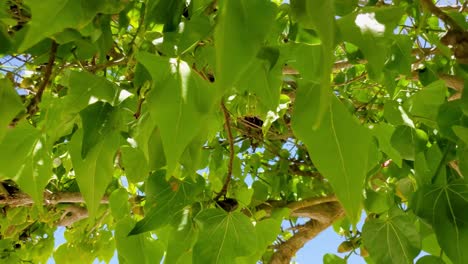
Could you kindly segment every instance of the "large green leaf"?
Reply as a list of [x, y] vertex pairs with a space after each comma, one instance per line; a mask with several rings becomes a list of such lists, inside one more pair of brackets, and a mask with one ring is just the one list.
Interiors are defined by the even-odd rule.
[[96, 213], [106, 189], [112, 178], [114, 170], [114, 156], [119, 145], [119, 134], [115, 132], [110, 134], [101, 141], [97, 142], [95, 146], [91, 149], [84, 159], [82, 158], [83, 130], [79, 129], [74, 134], [69, 144], [69, 150], [75, 176], [87, 206], [90, 217], [94, 217]]
[[0, 79], [0, 114], [1, 112], [0, 119], [0, 142], [1, 142], [7, 130], [8, 126], [13, 119], [24, 107], [19, 96], [12, 86], [10, 81], [6, 79]]
[[192, 221], [187, 221], [189, 222], [176, 228], [171, 227], [168, 242], [168, 247], [165, 258], [165, 263], [172, 264], [191, 264], [193, 256], [193, 251], [192, 249], [197, 240], [199, 231], [194, 225]]
[[390, 211], [388, 216], [382, 216], [379, 218], [372, 219], [366, 222], [363, 227], [362, 236], [363, 242], [371, 257], [376, 263], [387, 263], [391, 264], [396, 263], [413, 263], [413, 259], [419, 254], [421, 246], [421, 240], [419, 236], [418, 231], [411, 218], [399, 209], [394, 209]]
[[32, 18], [24, 29], [24, 36], [18, 48], [19, 51], [23, 51], [33, 46], [43, 39], [61, 31], [67, 28], [81, 29], [91, 22], [94, 17], [99, 13], [105, 13], [109, 14], [118, 13], [122, 7], [118, 0], [106, 0], [102, 1], [86, 0], [46, 0], [42, 1], [28, 0], [24, 2], [31, 8]]
[[142, 150], [128, 146], [122, 146], [120, 149], [121, 152], [122, 162], [125, 172], [125, 174], [129, 181], [133, 183], [137, 183], [143, 181], [147, 178], [149, 172], [149, 168], [148, 163], [146, 159]]
[[438, 111], [439, 106], [443, 104], [446, 101], [445, 98], [447, 92], [447, 88], [443, 80], [439, 80], [423, 88], [412, 96], [406, 101], [404, 105], [407, 110], [411, 113], [416, 120], [420, 120], [434, 127], [436, 127], [436, 122]]
[[401, 125], [396, 127], [391, 138], [391, 143], [392, 147], [398, 151], [403, 159], [414, 160], [416, 156], [416, 154], [424, 150], [426, 146], [427, 140], [427, 136], [423, 130], [417, 129], [404, 125]]
[[254, 59], [261, 46], [273, 23], [276, 11], [275, 5], [267, 0], [240, 0], [236, 1], [222, 0], [219, 5], [218, 23], [215, 30], [214, 36], [216, 52], [216, 68], [215, 75], [218, 88], [223, 91], [230, 89], [248, 67], [250, 62]]
[[256, 236], [255, 229], [248, 217], [241, 213], [237, 212], [228, 213], [220, 209], [208, 209], [203, 211], [195, 218], [200, 227], [200, 231], [199, 238], [193, 249], [193, 263], [198, 264], [211, 263], [215, 264], [228, 263], [234, 263], [237, 257], [248, 255], [256, 250]]
[[[362, 194], [362, 190], [364, 186], [364, 180], [369, 169], [368, 159], [371, 141], [371, 137], [369, 131], [358, 124], [345, 107], [337, 98], [333, 97], [331, 104], [320, 125], [316, 130], [312, 130], [312, 126], [308, 118], [307, 113], [300, 113], [295, 107], [292, 123], [292, 127], [297, 137], [306, 144], [310, 157], [320, 172], [328, 179], [347, 214], [353, 223], [357, 223], [360, 217]], [[304, 97], [308, 98], [310, 91], [298, 92], [297, 98]]]
[[5, 136], [3, 141], [0, 145], [0, 179], [12, 179], [17, 182], [22, 190], [30, 195], [37, 204], [42, 205], [43, 199], [43, 192], [52, 174], [52, 167], [50, 153], [47, 149], [47, 145], [41, 136], [40, 131], [28, 124], [21, 123], [15, 128], [8, 131]]
[[137, 58], [148, 70], [151, 74], [153, 79], [153, 88], [148, 96], [147, 100], [151, 116], [155, 121], [159, 128], [167, 164], [167, 168], [169, 175], [173, 172], [184, 150], [194, 137], [198, 135], [203, 123], [208, 116], [212, 108], [214, 100], [214, 91], [212, 87], [191, 70], [190, 66], [186, 62], [174, 59], [165, 59], [154, 55], [141, 53]]
[[159, 228], [171, 223], [176, 223], [182, 215], [184, 208], [187, 208], [196, 200], [198, 195], [202, 192], [204, 184], [204, 179], [200, 176], [196, 177], [196, 181], [188, 179], [182, 182], [172, 177], [168, 183], [165, 179], [165, 171], [157, 171], [149, 177], [146, 183], [146, 192], [147, 196], [145, 208], [145, 217], [134, 226], [129, 235], [133, 235], [145, 232]]
[[306, 121], [309, 126], [316, 128], [323, 116], [323, 111], [322, 106], [326, 106], [329, 107], [329, 103], [325, 104], [325, 102], [330, 101], [325, 97], [330, 97], [331, 93], [330, 86], [324, 83], [326, 82], [330, 83], [323, 78], [329, 79], [330, 73], [328, 68], [322, 65], [327, 65], [326, 56], [323, 51], [322, 45], [295, 44], [290, 46], [291, 60], [289, 64], [298, 70], [304, 77], [298, 83], [298, 90], [295, 97], [294, 116], [303, 121]]
[[118, 109], [111, 106], [109, 103], [98, 102], [90, 105], [80, 112], [83, 128], [83, 141], [82, 145], [81, 158], [85, 159], [89, 152], [102, 141], [113, 133], [119, 130], [120, 122], [120, 118], [119, 114]]
[[[333, 52], [335, 45], [335, 20], [334, 1], [324, 1], [316, 0], [312, 1], [302, 0], [292, 0], [291, 5], [292, 11], [304, 27], [313, 29], [317, 34], [321, 41], [321, 61], [314, 61], [320, 65], [321, 73], [317, 76], [317, 70], [313, 68], [307, 68], [300, 72], [305, 76], [309, 76], [310, 80], [318, 83], [317, 89], [319, 89], [318, 100], [314, 106], [316, 109], [317, 113], [314, 117], [313, 127], [317, 127], [321, 120], [330, 103], [331, 94], [330, 87], [331, 82], [330, 75], [332, 71], [332, 67], [334, 56]], [[306, 53], [301, 55], [302, 56], [310, 55]]]
[[153, 238], [149, 233], [132, 236], [127, 235], [134, 225], [134, 220], [127, 216], [126, 217], [118, 221], [115, 231], [115, 240], [120, 263], [129, 263], [127, 264], [138, 263], [146, 264], [155, 263], [160, 263], [161, 260], [164, 254], [165, 249], [163, 245], [160, 241]]
[[432, 227], [436, 234], [440, 246], [444, 252], [454, 264], [468, 263], [468, 253], [466, 249], [468, 246], [468, 214], [466, 214], [466, 208], [468, 208], [468, 185], [462, 180], [458, 180], [453, 182], [441, 185], [427, 185], [419, 189], [414, 196], [411, 206], [417, 215], [427, 221]]
[[67, 71], [61, 81], [62, 85], [69, 87], [68, 95], [64, 99], [65, 110], [72, 113], [76, 113], [82, 110], [89, 104], [99, 100], [113, 105], [118, 96], [119, 89], [116, 85], [105, 78], [87, 72]]

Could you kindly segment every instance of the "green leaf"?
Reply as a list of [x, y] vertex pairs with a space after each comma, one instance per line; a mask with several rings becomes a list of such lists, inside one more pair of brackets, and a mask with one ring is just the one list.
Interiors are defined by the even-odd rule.
[[34, 147], [40, 136], [40, 132], [30, 125], [22, 122], [13, 129], [7, 131], [3, 140], [0, 145], [1, 149], [0, 154], [0, 178], [7, 179], [13, 179], [19, 174], [22, 168], [33, 151]]
[[404, 9], [400, 7], [392, 7], [382, 8], [364, 8], [358, 13], [352, 13], [339, 19], [337, 23], [341, 36], [344, 41], [348, 41], [358, 46], [368, 61], [367, 67], [369, 71], [369, 76], [378, 81], [382, 76], [382, 69], [388, 57], [389, 48], [390, 48], [388, 35], [392, 34], [394, 28], [404, 13]]
[[445, 264], [445, 262], [439, 257], [427, 255], [428, 256], [424, 256], [417, 260], [416, 264]]
[[116, 219], [121, 219], [128, 215], [130, 212], [129, 204], [128, 199], [129, 201], [129, 195], [125, 189], [124, 188], [120, 188], [114, 191], [113, 191], [109, 198], [109, 206], [111, 210], [112, 216]]
[[343, 16], [353, 11], [358, 7], [358, 0], [333, 0], [336, 13], [336, 15], [341, 16]]
[[99, 102], [93, 103], [95, 104], [90, 105], [80, 112], [83, 128], [83, 138], [81, 154], [81, 158], [85, 159], [89, 152], [95, 147], [102, 141], [118, 130], [120, 125], [120, 118], [118, 110], [107, 103]]
[[328, 254], [330, 253], [323, 255], [323, 263], [326, 264], [345, 264], [347, 263], [346, 260], [341, 258], [334, 254]]
[[243, 92], [244, 90], [248, 91], [253, 95], [257, 96], [259, 102], [257, 106], [263, 116], [261, 117], [266, 117], [268, 111], [272, 111], [276, 112], [280, 98], [282, 81], [279, 77], [281, 74], [281, 67], [277, 66], [270, 70], [270, 65], [259, 60], [256, 60], [252, 62], [250, 67], [242, 77], [237, 86], [239, 91]]
[[139, 149], [128, 146], [123, 146], [120, 148], [121, 154], [122, 162], [125, 172], [125, 174], [129, 181], [133, 183], [137, 183], [145, 180], [149, 173], [149, 168], [148, 163], [145, 157], [143, 152]]
[[413, 259], [420, 253], [421, 241], [417, 230], [411, 218], [399, 209], [394, 209], [389, 212], [388, 217], [382, 216], [376, 219], [371, 219], [364, 224], [362, 234], [363, 243], [369, 252], [372, 259], [377, 263], [413, 263]]
[[413, 43], [410, 37], [406, 35], [395, 35], [394, 38], [393, 43], [391, 47], [389, 59], [386, 63], [386, 68], [395, 72], [401, 74], [409, 76], [411, 73], [411, 65], [413, 61], [413, 57], [408, 55], [412, 53], [412, 47]]
[[466, 224], [468, 221], [468, 216], [465, 212], [468, 207], [468, 185], [462, 180], [458, 180], [447, 184], [431, 185], [427, 185], [419, 189], [412, 200], [411, 206], [416, 214], [430, 224], [435, 232], [440, 246], [444, 252], [454, 264], [468, 263], [468, 254], [466, 250], [468, 243], [468, 228]]
[[165, 263], [171, 263], [178, 264], [176, 263], [185, 264], [191, 264], [193, 256], [193, 251], [192, 249], [196, 242], [198, 237], [199, 230], [195, 227], [191, 221], [182, 226], [177, 227], [177, 229], [171, 227], [170, 235], [168, 242], [168, 248], [165, 257]]
[[401, 169], [402, 163], [402, 158], [400, 154], [390, 143], [393, 132], [394, 133], [395, 129], [396, 128], [391, 125], [386, 123], [382, 123], [374, 125], [373, 125], [371, 129], [372, 134], [378, 139], [379, 147], [379, 149], [383, 152], [388, 155], [388, 157], [392, 159], [392, 161], [396, 163]]
[[419, 129], [415, 129], [405, 125], [397, 126], [391, 138], [391, 143], [392, 147], [398, 151], [403, 159], [410, 160], [415, 160], [416, 154], [424, 150], [427, 142], [427, 136], [424, 131]]
[[112, 180], [114, 168], [114, 156], [119, 145], [119, 133], [112, 133], [95, 145], [89, 152], [83, 160], [82, 155], [83, 129], [79, 129], [74, 134], [69, 144], [69, 150], [75, 176], [86, 203], [90, 218], [94, 217], [100, 204], [102, 198], [108, 185]]
[[182, 182], [173, 178], [168, 182], [165, 179], [165, 171], [157, 171], [149, 177], [146, 183], [146, 188], [147, 199], [145, 207], [145, 217], [134, 226], [129, 235], [133, 235], [157, 229], [173, 222], [177, 222], [185, 208], [190, 206], [196, 199], [198, 195], [202, 192], [204, 184], [204, 179], [200, 176], [197, 177], [195, 181], [188, 179]]
[[305, 76], [302, 80], [298, 81], [298, 88], [295, 99], [294, 114], [297, 118], [307, 122], [314, 130], [323, 118], [322, 107], [331, 95], [328, 85], [324, 93], [324, 79], [325, 74], [329, 78], [328, 68], [322, 66], [326, 63], [325, 56], [321, 45], [314, 45], [296, 44], [291, 46], [291, 52], [294, 56], [294, 59], [289, 63], [302, 74]]
[[237, 257], [249, 255], [256, 249], [256, 236], [255, 229], [248, 217], [241, 213], [237, 212], [228, 213], [220, 209], [207, 209], [198, 214], [195, 219], [200, 227], [200, 231], [199, 238], [193, 249], [193, 264], [204, 263], [211, 263], [215, 264], [226, 263], [232, 263]]
[[468, 127], [457, 126], [453, 126], [452, 129], [456, 136], [457, 135], [468, 147]]
[[19, 96], [12, 86], [10, 81], [6, 79], [0, 79], [0, 114], [1, 112], [0, 119], [0, 142], [1, 142], [7, 130], [10, 123], [16, 116], [20, 111], [24, 109], [24, 107]]
[[115, 240], [120, 263], [142, 263], [146, 264], [155, 263], [160, 263], [161, 260], [164, 254], [165, 249], [161, 242], [151, 237], [150, 233], [136, 235], [132, 236], [128, 236], [129, 231], [134, 227], [134, 220], [128, 217], [126, 217], [118, 221], [115, 231]]
[[454, 101], [447, 102], [440, 106], [437, 117], [437, 121], [441, 135], [455, 142], [459, 141], [458, 140], [458, 136], [454, 133], [453, 127], [456, 126], [468, 127], [468, 116], [464, 115], [461, 107], [461, 103], [459, 99]]
[[415, 119], [419, 119], [424, 122], [433, 127], [436, 127], [436, 123], [438, 111], [439, 107], [447, 100], [445, 100], [447, 89], [444, 81], [439, 80], [423, 88], [412, 96], [405, 102], [404, 107], [413, 115]]
[[3, 141], [0, 145], [0, 179], [12, 179], [18, 184], [21, 189], [32, 197], [35, 203], [41, 206], [43, 203], [43, 193], [52, 172], [52, 163], [49, 150], [45, 141], [41, 136], [40, 131], [36, 129], [28, 124], [21, 123], [15, 128], [8, 131], [5, 136]]
[[330, 78], [334, 56], [333, 52], [335, 45], [335, 22], [334, 1], [320, 1], [292, 0], [291, 5], [292, 11], [299, 17], [299, 21], [306, 27], [311, 28], [316, 32], [321, 41], [321, 61], [319, 62], [321, 71], [316, 77], [317, 69], [313, 68], [304, 69], [301, 73], [305, 75], [314, 78], [312, 80], [318, 84], [317, 89], [318, 102], [314, 104], [317, 112], [314, 116], [315, 119], [312, 125], [316, 128], [320, 123], [329, 106], [331, 98], [330, 87], [331, 82]]
[[205, 120], [209, 115], [214, 102], [214, 90], [208, 83], [192, 72], [189, 66], [186, 62], [173, 59], [165, 59], [154, 55], [140, 53], [137, 58], [148, 70], [151, 74], [153, 79], [153, 88], [148, 96], [147, 101], [150, 108], [150, 114], [158, 126], [160, 130], [163, 147], [166, 158], [168, 174], [170, 175], [174, 170], [184, 150], [189, 144], [199, 133]]
[[88, 72], [67, 71], [61, 83], [65, 86], [69, 87], [69, 91], [65, 99], [64, 104], [67, 106], [65, 110], [71, 113], [77, 113], [83, 109], [92, 102], [97, 100], [109, 103], [109, 104], [113, 105], [119, 93], [119, 88], [113, 83], [107, 80], [106, 78], [95, 75]]
[[[235, 1], [223, 0], [219, 2], [218, 21], [214, 34], [216, 54], [216, 69], [215, 73], [217, 86], [221, 91], [229, 91], [229, 90], [249, 66], [250, 62], [254, 59], [271, 27], [274, 22], [276, 8], [274, 4], [267, 0], [241, 0]], [[262, 13], [257, 11], [262, 9]]]
[[33, 0], [26, 0], [26, 5], [30, 7], [32, 15], [31, 19], [23, 31], [25, 31], [24, 36], [18, 49], [21, 52], [33, 46], [45, 38], [62, 31], [67, 28], [82, 29], [99, 13], [105, 13], [109, 14], [118, 13], [121, 8], [119, 1], [113, 0], [96, 1], [90, 0], [45, 0], [40, 2]]
[[[310, 122], [307, 118], [307, 113], [298, 113], [295, 107], [292, 123], [293, 132], [306, 144], [309, 154], [314, 164], [323, 175], [328, 179], [351, 221], [356, 224], [360, 217], [362, 195], [362, 191], [368, 169], [368, 151], [370, 150], [371, 138], [370, 133], [366, 129], [359, 125], [337, 98], [333, 97], [332, 102], [320, 126], [317, 130], [313, 130]], [[305, 95], [297, 94], [298, 98]]]

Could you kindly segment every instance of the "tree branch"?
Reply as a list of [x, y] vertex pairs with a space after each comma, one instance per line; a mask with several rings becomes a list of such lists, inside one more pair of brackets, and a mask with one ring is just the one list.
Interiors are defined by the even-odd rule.
[[225, 128], [226, 130], [229, 143], [229, 152], [230, 150], [229, 156], [228, 169], [226, 178], [223, 186], [221, 190], [216, 196], [213, 200], [219, 200], [220, 197], [226, 195], [231, 179], [232, 175], [233, 164], [235, 152], [234, 147], [234, 143], [230, 122], [230, 115], [224, 104], [222, 100], [221, 105], [225, 121]]
[[299, 226], [296, 230], [298, 231], [292, 237], [278, 246], [275, 252], [272, 256], [269, 263], [272, 264], [289, 264], [292, 258], [297, 252], [300, 249], [309, 241], [314, 238], [319, 234], [330, 226], [334, 222], [338, 219], [344, 216], [344, 212], [343, 208], [339, 204], [335, 202], [330, 202], [332, 203], [321, 204], [323, 217], [319, 220], [313, 219], [309, 220], [306, 224]]
[[[80, 192], [60, 192], [56, 193], [44, 192], [44, 205], [54, 205], [62, 203], [85, 203], [83, 196]], [[11, 195], [7, 197], [0, 197], [0, 205], [4, 205], [12, 207], [28, 206], [34, 204], [33, 199], [28, 195], [24, 193], [17, 193]], [[108, 204], [108, 197], [103, 197], [101, 200], [101, 204]]]
[[464, 31], [460, 25], [453, 19], [434, 4], [432, 0], [420, 0], [421, 5], [444, 22], [445, 24], [449, 26], [454, 30], [460, 31]]

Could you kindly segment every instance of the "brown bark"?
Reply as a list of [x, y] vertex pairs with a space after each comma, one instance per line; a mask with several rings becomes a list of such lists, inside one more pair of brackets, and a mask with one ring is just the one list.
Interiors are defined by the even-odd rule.
[[269, 263], [272, 264], [288, 264], [296, 253], [300, 249], [308, 242], [330, 226], [336, 220], [344, 216], [344, 210], [338, 202], [329, 202], [327, 203], [321, 204], [308, 209], [304, 208], [300, 210], [305, 212], [308, 211], [308, 215], [315, 211], [316, 213], [314, 219], [310, 219], [307, 223], [297, 228], [297, 232], [289, 239], [278, 246], [275, 252], [272, 256]]
[[[84, 198], [80, 192], [60, 192], [56, 193], [44, 192], [44, 205], [53, 205], [63, 203], [85, 203]], [[28, 195], [24, 193], [16, 193], [6, 197], [0, 196], [0, 205], [4, 205], [12, 207], [26, 206], [31, 205], [34, 203], [33, 199]], [[108, 197], [103, 197], [101, 201], [102, 204], [108, 204]]]

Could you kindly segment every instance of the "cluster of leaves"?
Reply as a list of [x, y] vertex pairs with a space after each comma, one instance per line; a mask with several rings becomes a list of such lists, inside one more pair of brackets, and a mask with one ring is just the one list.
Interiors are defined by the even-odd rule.
[[[462, 55], [467, 42], [466, 2], [457, 6], [438, 7], [430, 0], [361, 1], [355, 0], [315, 1], [217, 0], [7, 0], [0, 3], [0, 181], [0, 202], [3, 216], [0, 220], [0, 259], [10, 263], [22, 261], [45, 262], [51, 254], [58, 263], [91, 263], [95, 258], [109, 262], [116, 249], [120, 263], [154, 263], [164, 259], [165, 263], [287, 263], [306, 241], [334, 223], [335, 230], [346, 238], [337, 251], [348, 252], [344, 259], [330, 253], [324, 256], [324, 263], [346, 263], [347, 258], [358, 250], [368, 263], [411, 263], [422, 250], [428, 254], [417, 263], [468, 263], [468, 214], [464, 211], [468, 205], [468, 95], [462, 91], [468, 70]], [[53, 250], [53, 232], [59, 224], [67, 225], [66, 243]], [[355, 228], [364, 208], [367, 215], [362, 231]], [[304, 225], [299, 225], [302, 216], [311, 219]], [[292, 228], [285, 230], [284, 220], [288, 220]], [[78, 195], [64, 200], [65, 193]]]

